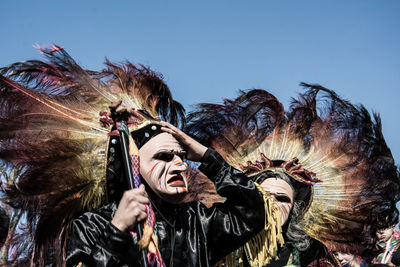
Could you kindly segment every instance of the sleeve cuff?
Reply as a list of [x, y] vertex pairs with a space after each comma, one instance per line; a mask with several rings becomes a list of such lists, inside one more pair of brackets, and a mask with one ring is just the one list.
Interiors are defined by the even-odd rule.
[[122, 255], [126, 255], [130, 246], [128, 245], [132, 242], [133, 242], [132, 238], [128, 233], [120, 231], [120, 230], [110, 223], [109, 223], [105, 230], [105, 242], [107, 249], [112, 250], [110, 251], [116, 252]]

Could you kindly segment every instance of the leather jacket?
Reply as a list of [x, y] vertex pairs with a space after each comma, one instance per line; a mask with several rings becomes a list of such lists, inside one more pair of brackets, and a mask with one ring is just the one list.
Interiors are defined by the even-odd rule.
[[[227, 200], [223, 203], [215, 203], [211, 208], [207, 208], [199, 202], [182, 203], [178, 205], [164, 203], [154, 209], [156, 216], [156, 229], [159, 240], [158, 245], [165, 264], [169, 267], [185, 266], [212, 266], [230, 252], [244, 244], [264, 227], [265, 219], [264, 202], [261, 194], [256, 188], [252, 181], [241, 172], [228, 165], [219, 154], [212, 149], [208, 149], [202, 160], [202, 165], [198, 168], [214, 182], [218, 193]], [[84, 266], [140, 266], [138, 259], [139, 252], [130, 235], [115, 228], [110, 222], [117, 208], [117, 203], [112, 202], [93, 212], [87, 212], [72, 222], [69, 233], [66, 259], [68, 266], [74, 266], [80, 263]]]

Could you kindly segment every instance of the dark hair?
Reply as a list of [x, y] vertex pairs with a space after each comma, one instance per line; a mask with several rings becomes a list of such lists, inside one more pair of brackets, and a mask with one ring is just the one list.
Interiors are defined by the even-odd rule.
[[301, 217], [305, 212], [308, 206], [302, 201], [298, 201], [294, 203], [290, 215], [290, 221], [287, 227], [286, 234], [286, 242], [294, 247], [300, 251], [305, 251], [309, 248], [310, 244], [311, 236], [310, 238], [297, 222], [297, 218]]
[[391, 213], [386, 212], [378, 215], [377, 220], [376, 229], [379, 230], [386, 229], [393, 226], [397, 224], [399, 220], [399, 211], [396, 209], [390, 212]]

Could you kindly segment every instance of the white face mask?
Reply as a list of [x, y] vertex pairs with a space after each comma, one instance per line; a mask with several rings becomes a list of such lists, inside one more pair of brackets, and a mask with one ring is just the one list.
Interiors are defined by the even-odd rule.
[[140, 148], [140, 173], [154, 193], [164, 200], [171, 203], [179, 203], [187, 193], [187, 175], [186, 173], [188, 169], [187, 164], [183, 160], [185, 153], [182, 149], [178, 141], [169, 133], [161, 133], [151, 139]]
[[277, 178], [266, 178], [261, 184], [264, 190], [270, 194], [276, 199], [278, 207], [280, 208], [282, 215], [282, 225], [286, 223], [289, 217], [289, 215], [293, 205], [294, 196], [294, 192], [291, 186], [285, 181], [281, 179]]

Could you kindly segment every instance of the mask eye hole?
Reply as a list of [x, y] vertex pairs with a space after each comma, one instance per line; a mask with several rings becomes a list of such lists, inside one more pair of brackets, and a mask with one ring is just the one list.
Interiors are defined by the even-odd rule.
[[291, 201], [289, 197], [284, 195], [274, 195], [275, 199], [279, 202], [284, 203], [291, 203]]
[[161, 160], [167, 162], [173, 161], [171, 160], [174, 158], [175, 154], [170, 152], [164, 151], [163, 152], [159, 152], [154, 155], [153, 158], [159, 160]]
[[169, 162], [173, 160], [176, 154], [182, 161], [184, 161], [186, 157], [186, 151], [175, 152], [174, 150], [169, 151], [167, 150], [163, 151], [160, 151], [155, 154], [154, 154], [153, 158], [157, 160], [161, 160], [167, 162]]

